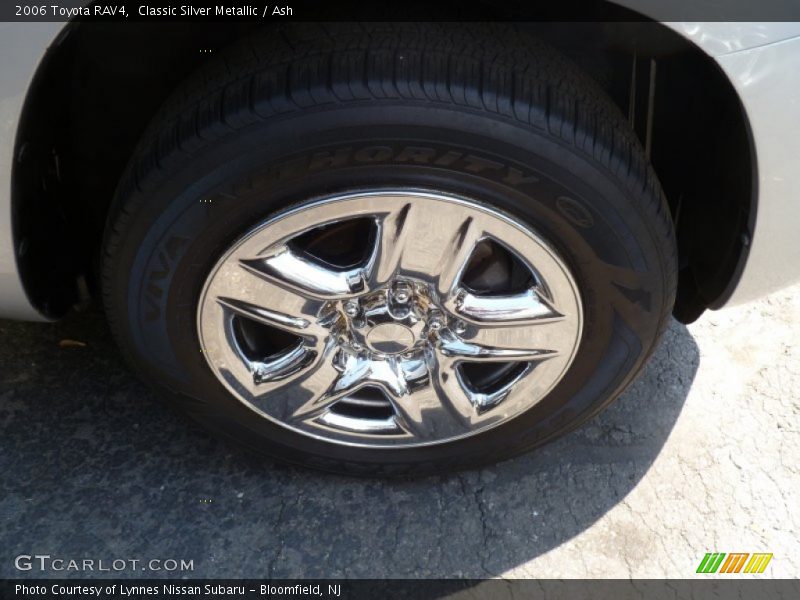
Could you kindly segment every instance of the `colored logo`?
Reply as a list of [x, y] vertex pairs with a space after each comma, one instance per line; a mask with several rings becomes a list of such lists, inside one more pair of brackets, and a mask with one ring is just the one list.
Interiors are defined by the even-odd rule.
[[710, 574], [717, 573], [721, 574], [726, 573], [763, 573], [774, 555], [771, 553], [707, 553], [702, 560], [697, 568], [696, 573]]

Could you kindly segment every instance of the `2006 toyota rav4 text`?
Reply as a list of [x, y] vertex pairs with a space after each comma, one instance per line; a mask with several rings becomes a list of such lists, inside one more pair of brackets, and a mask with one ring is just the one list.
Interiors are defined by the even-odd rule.
[[617, 397], [643, 367], [671, 316], [688, 323], [706, 311], [749, 300], [800, 279], [800, 36], [798, 23], [662, 23], [643, 20], [624, 23], [285, 23], [259, 27], [246, 23], [20, 23], [0, 25], [0, 316], [23, 319], [57, 319], [86, 291], [101, 296], [110, 325], [130, 364], [169, 399], [214, 431], [272, 456], [323, 469], [382, 475], [423, 473], [496, 461], [542, 444], [582, 423]]

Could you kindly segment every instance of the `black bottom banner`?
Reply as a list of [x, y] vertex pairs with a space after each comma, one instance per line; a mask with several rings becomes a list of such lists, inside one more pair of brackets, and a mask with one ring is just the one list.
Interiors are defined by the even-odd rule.
[[0, 580], [0, 597], [7, 599], [39, 598], [44, 599], [83, 598], [110, 599], [177, 598], [190, 600], [216, 598], [263, 599], [306, 599], [321, 598], [325, 600], [351, 599], [366, 600], [445, 598], [469, 600], [485, 600], [535, 598], [554, 600], [611, 599], [615, 600], [638, 599], [698, 600], [707, 598], [728, 599], [796, 599], [800, 597], [800, 580], [739, 580], [729, 579], [707, 580], [526, 580], [519, 579], [461, 580], [241, 580], [145, 580], [115, 579], [71, 580], [29, 579], [25, 580]]

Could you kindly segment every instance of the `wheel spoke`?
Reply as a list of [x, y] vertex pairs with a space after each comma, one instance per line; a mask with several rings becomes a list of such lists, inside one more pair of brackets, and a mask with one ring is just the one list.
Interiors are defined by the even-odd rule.
[[461, 435], [469, 431], [472, 426], [477, 413], [463, 389], [446, 390], [439, 384], [431, 384], [405, 395], [390, 398], [396, 412], [398, 425], [421, 442], [429, 441]]
[[460, 219], [453, 210], [445, 212], [439, 207], [427, 207], [423, 201], [413, 204], [407, 204], [398, 210], [388, 213], [378, 221], [378, 235], [370, 262], [369, 287], [373, 289], [383, 285], [399, 272], [433, 283], [442, 298], [451, 295], [455, 290], [459, 279], [476, 245], [484, 236], [480, 223], [472, 215]]
[[226, 312], [236, 314], [273, 327], [298, 335], [317, 338], [325, 336], [330, 332], [318, 323], [324, 302], [307, 298], [295, 291], [278, 285], [271, 281], [262, 273], [235, 262], [225, 262], [219, 269], [213, 283], [206, 292], [206, 296], [213, 299]]
[[479, 414], [482, 414], [498, 405], [506, 399], [513, 389], [518, 384], [532, 373], [534, 368], [534, 364], [527, 364], [525, 368], [517, 373], [502, 385], [500, 388], [484, 392], [471, 390], [469, 392], [473, 402], [476, 406]]
[[268, 381], [260, 381], [255, 385], [253, 404], [268, 415], [286, 422], [311, 419], [325, 410], [339, 398], [328, 394], [342, 373], [336, 368], [336, 356], [338, 352], [336, 344], [331, 341], [323, 347], [321, 352], [314, 352], [313, 360], [303, 368], [287, 377]]
[[488, 326], [495, 324], [505, 325], [511, 323], [534, 323], [549, 320], [559, 320], [563, 317], [537, 287], [532, 287], [519, 294], [490, 296], [473, 294], [463, 289], [458, 290], [451, 301], [445, 305], [462, 319], [471, 323]]
[[301, 343], [279, 354], [262, 360], [250, 360], [238, 352], [232, 360], [217, 366], [226, 382], [240, 394], [248, 398], [248, 402], [263, 411], [261, 404], [267, 395], [288, 387], [300, 378], [306, 376], [319, 365], [319, 356], [317, 351]]
[[317, 398], [307, 402], [295, 410], [293, 418], [307, 420], [318, 416], [334, 403], [366, 386], [376, 386], [385, 391], [388, 398], [411, 394], [421, 383], [423, 377], [427, 382], [427, 371], [415, 368], [412, 361], [402, 364], [394, 358], [382, 359], [371, 359], [362, 354], [356, 354], [348, 352], [341, 352], [334, 359], [338, 374], [330, 384]]
[[386, 214], [376, 221], [377, 229], [377, 234], [374, 247], [368, 265], [370, 289], [376, 289], [390, 281], [396, 274], [400, 267], [400, 263], [411, 227], [407, 226], [412, 204], [404, 204], [400, 209]]
[[542, 360], [557, 357], [568, 358], [577, 343], [576, 333], [567, 316], [549, 319], [521, 324], [511, 323], [495, 323], [489, 327], [479, 327], [468, 325], [466, 331], [458, 336], [463, 343], [493, 350], [509, 356], [509, 352], [518, 354], [520, 358], [500, 358], [501, 361], [522, 360]]
[[316, 356], [315, 351], [307, 347], [302, 342], [293, 347], [262, 361], [252, 361], [250, 365], [254, 386], [265, 383], [280, 382], [299, 372], [313, 361]]
[[298, 335], [303, 335], [307, 333], [312, 323], [310, 320], [304, 317], [295, 317], [282, 312], [260, 307], [243, 301], [225, 297], [218, 297], [217, 302], [225, 308], [238, 315], [251, 319], [260, 323], [280, 329], [284, 331]]
[[313, 298], [330, 299], [344, 298], [363, 291], [365, 287], [365, 278], [364, 269], [360, 267], [347, 270], [336, 270], [329, 268], [298, 253], [285, 246], [282, 246], [268, 256], [255, 259], [246, 259], [241, 261], [243, 266], [286, 287], [296, 290], [305, 295]]
[[565, 315], [558, 311], [539, 289], [533, 287], [522, 293], [508, 296], [479, 296], [460, 290], [450, 308], [465, 324], [465, 331], [454, 340], [445, 336], [443, 342], [445, 351], [463, 358], [500, 361], [523, 360], [535, 361], [569, 354], [576, 343], [574, 326], [571, 321], [577, 315]]
[[482, 231], [472, 217], [466, 217], [448, 239], [449, 243], [436, 250], [441, 253], [439, 264], [435, 271], [438, 275], [437, 282], [437, 291], [441, 298], [449, 298], [455, 291], [461, 275], [467, 265], [476, 245], [482, 238]]
[[[547, 352], [534, 355], [522, 356], [524, 351], [512, 350], [516, 356], [511, 356], [508, 349], [501, 349], [505, 354], [503, 358], [498, 358], [495, 354], [479, 358], [479, 362], [489, 361], [508, 362], [523, 361], [528, 363], [523, 369], [518, 372], [500, 387], [489, 391], [480, 391], [474, 389], [464, 381], [461, 372], [457, 367], [462, 360], [476, 361], [474, 356], [463, 357], [445, 352], [443, 346], [439, 343], [437, 350], [439, 375], [436, 381], [443, 393], [450, 397], [464, 397], [472, 407], [474, 413], [471, 418], [471, 424], [499, 418], [485, 413], [499, 404], [510, 394], [513, 388], [532, 373], [535, 363], [553, 357]], [[443, 377], [442, 373], [450, 373], [450, 377]], [[541, 352], [534, 350], [527, 352]]]
[[530, 347], [534, 340], [530, 340], [527, 347], [517, 348], [480, 344], [460, 339], [449, 331], [444, 331], [440, 334], [436, 349], [444, 356], [451, 359], [487, 362], [539, 361], [557, 356], [557, 351], [546, 349]]
[[430, 352], [428, 360], [430, 377], [428, 385], [422, 386], [408, 394], [392, 398], [392, 403], [399, 417], [399, 425], [422, 442], [467, 434], [479, 425], [487, 426], [502, 417], [485, 413], [485, 409], [491, 401], [498, 401], [494, 397], [487, 399], [485, 394], [476, 394], [467, 387], [456, 367], [456, 361], [438, 352]]

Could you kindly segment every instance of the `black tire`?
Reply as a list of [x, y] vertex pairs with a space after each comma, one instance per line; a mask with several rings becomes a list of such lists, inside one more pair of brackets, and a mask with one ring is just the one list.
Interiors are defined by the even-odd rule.
[[[673, 306], [676, 283], [676, 247], [668, 208], [659, 185], [626, 121], [597, 85], [549, 47], [505, 25], [306, 25], [264, 32], [203, 67], [160, 111], [131, 159], [113, 202], [106, 236], [103, 275], [104, 299], [109, 321], [122, 350], [139, 372], [177, 405], [214, 431], [281, 460], [327, 470], [368, 475], [406, 475], [476, 466], [516, 455], [566, 432], [608, 405], [633, 379], [655, 347]], [[314, 440], [259, 418], [231, 396], [216, 379], [199, 351], [195, 320], [197, 299], [209, 270], [228, 246], [250, 227], [288, 205], [332, 193], [386, 187], [411, 187], [479, 198], [533, 225], [569, 262], [582, 293], [585, 317], [583, 340], [569, 372], [545, 399], [518, 418], [473, 437], [425, 448], [363, 450]]]

